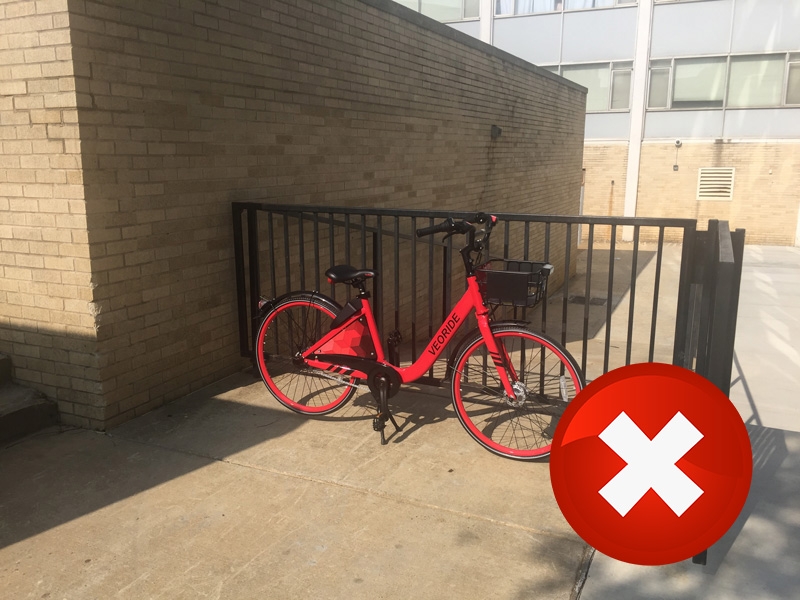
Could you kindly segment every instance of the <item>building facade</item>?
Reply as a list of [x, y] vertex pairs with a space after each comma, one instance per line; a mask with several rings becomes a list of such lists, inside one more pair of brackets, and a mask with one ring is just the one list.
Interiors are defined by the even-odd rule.
[[588, 87], [584, 156], [585, 184], [584, 213], [604, 215], [675, 216], [728, 219], [733, 227], [746, 227], [748, 243], [800, 245], [800, 7], [798, 0], [403, 0], [405, 4], [469, 34]]

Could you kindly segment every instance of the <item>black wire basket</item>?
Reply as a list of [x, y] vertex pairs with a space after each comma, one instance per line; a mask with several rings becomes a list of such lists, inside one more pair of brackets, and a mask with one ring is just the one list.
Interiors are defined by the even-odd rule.
[[475, 269], [477, 281], [482, 295], [487, 304], [520, 307], [533, 307], [546, 297], [547, 281], [554, 268], [551, 264], [541, 262], [501, 259], [492, 259]]

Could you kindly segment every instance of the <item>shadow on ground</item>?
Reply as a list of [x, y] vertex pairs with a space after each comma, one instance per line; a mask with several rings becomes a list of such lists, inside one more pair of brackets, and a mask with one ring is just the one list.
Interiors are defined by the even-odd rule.
[[691, 560], [659, 567], [645, 567], [621, 563], [598, 553], [594, 558], [586, 585], [581, 596], [583, 600], [613, 598], [623, 600], [647, 597], [670, 599], [701, 598], [732, 598], [765, 599], [795, 597], [797, 588], [797, 566], [800, 555], [800, 511], [796, 500], [800, 492], [800, 434], [752, 425], [747, 426], [753, 453], [754, 468], [751, 488], [744, 507], [736, 521], [726, 534], [708, 550], [707, 566], [694, 565]]
[[0, 452], [0, 471], [13, 485], [0, 488], [0, 581], [6, 597], [155, 598], [274, 598], [475, 597], [568, 599], [574, 591], [576, 574], [585, 568], [586, 547], [565, 522], [551, 494], [548, 465], [516, 462], [497, 457], [475, 444], [451, 413], [447, 396], [402, 392], [391, 401], [404, 430], [382, 447], [371, 426], [372, 410], [368, 398], [360, 397], [336, 414], [313, 420], [282, 410], [255, 378], [242, 373], [102, 434], [80, 429], [28, 438]]
[[[301, 423], [299, 418], [277, 409], [225, 399], [227, 395], [242, 384], [242, 378], [229, 378], [117, 428], [106, 434], [95, 432], [87, 443], [70, 443], [70, 438], [88, 433], [84, 430], [64, 428], [48, 430], [10, 445], [0, 453], [0, 471], [8, 485], [0, 486], [0, 507], [7, 518], [0, 519], [0, 547], [4, 547], [176, 478], [272, 438], [283, 436], [297, 428]], [[145, 427], [150, 429], [153, 435], [174, 436], [179, 440], [191, 436], [185, 424], [189, 423], [205, 432], [204, 438], [191, 440], [191, 459], [153, 463], [145, 461], [126, 447], [121, 449], [115, 438]], [[101, 461], [97, 454], [98, 444], [103, 446]]]

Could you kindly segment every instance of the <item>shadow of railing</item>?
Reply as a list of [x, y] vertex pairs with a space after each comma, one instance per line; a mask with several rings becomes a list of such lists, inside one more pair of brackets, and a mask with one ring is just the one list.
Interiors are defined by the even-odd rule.
[[[233, 376], [114, 429], [109, 433], [87, 434], [86, 430], [63, 428], [47, 430], [9, 445], [0, 452], [0, 471], [4, 483], [0, 487], [0, 549], [190, 473], [271, 439], [286, 435], [302, 424], [303, 418], [278, 409], [226, 399], [227, 393], [256, 381], [249, 374]], [[165, 450], [180, 448], [180, 452], [160, 452], [158, 462], [148, 462], [144, 453], [129, 452], [130, 443]]]

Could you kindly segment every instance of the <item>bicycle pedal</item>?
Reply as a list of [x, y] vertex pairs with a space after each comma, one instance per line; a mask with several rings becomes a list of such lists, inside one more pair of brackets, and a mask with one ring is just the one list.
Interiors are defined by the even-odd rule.
[[373, 418], [373, 422], [372, 426], [374, 431], [384, 431], [386, 424], [386, 420], [380, 415]]

